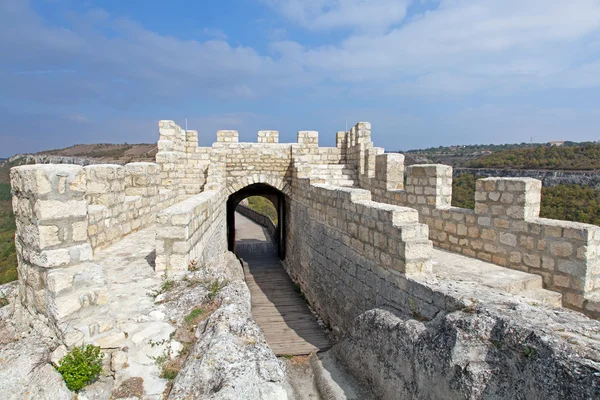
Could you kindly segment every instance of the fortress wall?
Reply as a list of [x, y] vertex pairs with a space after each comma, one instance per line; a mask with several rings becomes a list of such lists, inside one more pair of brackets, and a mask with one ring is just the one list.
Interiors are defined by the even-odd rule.
[[155, 159], [160, 168], [160, 187], [166, 189], [175, 191], [180, 200], [199, 193], [203, 190], [210, 161], [211, 148], [198, 148], [198, 132], [191, 130], [186, 131], [172, 121], [164, 120], [159, 122], [159, 131], [158, 152]]
[[[545, 288], [563, 293], [563, 305], [585, 312], [594, 317], [600, 316], [600, 310], [594, 301], [589, 300], [590, 296], [600, 293], [600, 227], [588, 224], [539, 218], [541, 182], [530, 178], [490, 178], [478, 180], [475, 198], [476, 202], [475, 211], [451, 206], [452, 186], [452, 168], [444, 165], [414, 165], [407, 168], [407, 190], [396, 190], [384, 189], [381, 184], [373, 184], [372, 191], [375, 200], [391, 204], [413, 207], [419, 211], [421, 221], [428, 224], [431, 238], [435, 246], [510, 268], [537, 274], [543, 277]], [[381, 181], [385, 177], [378, 174], [376, 181]]]
[[318, 153], [311, 156], [311, 162], [315, 164], [327, 164], [325, 165], [334, 164], [345, 164], [346, 162], [345, 152], [343, 152], [341, 148], [321, 147], [318, 149]]
[[159, 190], [160, 174], [159, 165], [152, 163], [131, 163], [124, 166], [117, 165], [101, 164], [84, 167], [86, 175], [86, 199], [88, 203], [88, 234], [91, 245], [94, 250], [105, 248], [119, 241], [126, 235], [149, 226], [155, 222], [156, 213], [176, 201], [176, 192], [169, 190]]
[[413, 209], [372, 202], [370, 192], [361, 189], [336, 187], [310, 184], [308, 179], [294, 180], [293, 192], [288, 207], [287, 241], [288, 247], [285, 263], [287, 271], [300, 285], [309, 302], [329, 325], [344, 330], [349, 327], [353, 318], [365, 311], [376, 306], [389, 305], [402, 310], [410, 310], [409, 296], [419, 296], [424, 300], [416, 306], [423, 315], [433, 316], [445, 306], [443, 296], [438, 298], [427, 290], [417, 293], [409, 293], [406, 283], [409, 276], [430, 272], [431, 266], [429, 262], [431, 246], [426, 225], [418, 223], [418, 213]]
[[[86, 174], [83, 167], [74, 165], [30, 165], [11, 168], [11, 185], [13, 193], [13, 206], [17, 228], [15, 239], [18, 261], [19, 297], [22, 304], [31, 310], [46, 316], [55, 322], [59, 316], [81, 307], [80, 303], [66, 302], [58, 304], [55, 299], [66, 287], [72, 285], [76, 273], [82, 273], [75, 267], [92, 259], [92, 249], [88, 241], [87, 231], [88, 227], [86, 191]], [[81, 293], [87, 304], [100, 301], [99, 292]]]
[[226, 223], [226, 197], [222, 191], [208, 190], [200, 194], [193, 196], [166, 209], [159, 213], [157, 217], [156, 236], [156, 252], [155, 271], [160, 272], [166, 272], [187, 271], [191, 260], [196, 260], [201, 264], [210, 260], [218, 260], [227, 250]]
[[264, 143], [216, 143], [213, 147], [214, 151], [221, 155], [226, 171], [225, 184], [230, 194], [254, 183], [262, 182], [284, 191], [288, 190], [292, 174], [292, 144]]

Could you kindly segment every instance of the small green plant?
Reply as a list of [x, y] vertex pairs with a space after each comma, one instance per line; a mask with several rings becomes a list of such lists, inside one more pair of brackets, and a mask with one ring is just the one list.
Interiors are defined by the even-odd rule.
[[79, 391], [97, 378], [102, 370], [102, 361], [104, 354], [100, 352], [100, 347], [91, 345], [83, 345], [74, 348], [59, 361], [58, 371], [62, 376], [66, 383], [68, 388], [73, 391]]
[[159, 341], [154, 341], [151, 339], [149, 339], [148, 342], [149, 345], [153, 348], [157, 346], [160, 346], [167, 343], [169, 341], [168, 339], [164, 339]]
[[162, 278], [162, 282], [160, 287], [156, 290], [151, 291], [151, 297], [155, 298], [162, 294], [167, 292], [171, 290], [175, 285], [175, 281], [168, 278], [166, 271]]
[[496, 340], [491, 340], [491, 342], [496, 349], [499, 349], [503, 347], [504, 343], [502, 341]]
[[215, 280], [210, 284], [208, 288], [209, 292], [208, 295], [208, 299], [211, 301], [215, 298], [219, 291], [229, 283], [226, 281], [220, 282], [219, 280]]
[[284, 355], [283, 357], [287, 359], [293, 359], [294, 356], [292, 355]]
[[202, 308], [195, 308], [197, 309], [193, 309], [184, 319], [186, 323], [191, 323], [199, 316], [204, 313], [204, 309]]
[[151, 357], [155, 362], [157, 366], [160, 370], [160, 377], [164, 379], [170, 380], [174, 380], [181, 369], [183, 365], [183, 362], [187, 356], [187, 354], [181, 354], [177, 359], [171, 359], [171, 353], [170, 349], [166, 349], [163, 354], [155, 357]]
[[413, 299], [409, 297], [409, 305], [412, 315], [412, 316], [415, 320], [423, 322], [423, 321], [427, 321], [428, 319], [420, 313], [418, 311], [416, 307], [416, 305]]
[[9, 302], [7, 298], [5, 297], [0, 297], [0, 308], [1, 308], [9, 304]]
[[537, 354], [537, 353], [536, 349], [528, 346], [524, 346], [523, 349], [523, 354], [525, 358], [530, 359], [534, 358]]
[[166, 362], [162, 367], [160, 377], [164, 379], [170, 380], [174, 380], [177, 376], [181, 368], [180, 366], [179, 366], [175, 363], [170, 362]]

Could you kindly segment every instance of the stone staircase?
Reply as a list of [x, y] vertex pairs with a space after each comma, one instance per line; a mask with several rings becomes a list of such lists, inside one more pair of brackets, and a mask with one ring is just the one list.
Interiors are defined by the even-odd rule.
[[311, 172], [310, 177], [312, 183], [328, 184], [334, 186], [351, 187], [355, 186], [355, 183], [358, 179], [357, 172], [348, 165], [344, 164], [310, 164]]
[[48, 277], [49, 288], [55, 295], [49, 304], [66, 345], [70, 347], [84, 342], [97, 344], [104, 348], [116, 347], [124, 338], [124, 334], [116, 327], [115, 319], [108, 306], [109, 296], [102, 267], [94, 262], [85, 262], [70, 267], [52, 270]]
[[557, 307], [562, 306], [562, 294], [549, 290], [543, 289], [543, 282], [541, 276], [507, 268], [476, 259], [434, 248], [432, 255], [433, 272], [438, 278], [466, 282], [471, 282], [488, 287], [495, 290], [508, 293], [526, 298], [532, 304], [544, 304]]

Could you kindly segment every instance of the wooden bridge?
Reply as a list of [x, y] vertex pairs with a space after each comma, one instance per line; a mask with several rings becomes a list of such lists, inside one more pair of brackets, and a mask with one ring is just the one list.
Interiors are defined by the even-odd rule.
[[236, 212], [236, 254], [243, 259], [246, 282], [251, 292], [252, 315], [264, 333], [266, 341], [277, 356], [290, 355], [304, 355], [314, 352], [327, 350], [331, 344], [324, 331], [319, 325], [314, 314], [312, 313], [278, 258], [275, 245], [264, 228], [240, 214]]

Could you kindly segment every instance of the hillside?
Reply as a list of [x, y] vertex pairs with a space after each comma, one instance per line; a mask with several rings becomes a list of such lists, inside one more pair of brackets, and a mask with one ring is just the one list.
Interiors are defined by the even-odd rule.
[[[545, 218], [574, 221], [600, 225], [600, 190], [578, 185], [561, 184], [551, 187], [543, 187], [542, 190], [540, 217]], [[452, 205], [458, 207], [474, 209], [475, 204], [474, 198], [475, 192], [475, 175], [468, 173], [463, 173], [453, 179], [453, 188]]]
[[154, 157], [157, 151], [156, 144], [95, 144], [77, 145], [62, 149], [50, 150], [30, 155], [20, 155], [14, 156], [9, 159], [0, 159], [0, 285], [17, 279], [17, 263], [15, 250], [14, 237], [15, 224], [12, 209], [10, 190], [10, 179], [9, 175], [11, 167], [25, 164], [33, 159], [48, 156], [73, 157], [105, 163], [125, 164], [129, 162], [142, 161], [154, 161]]
[[9, 184], [5, 183], [0, 183], [0, 284], [6, 283], [17, 279], [17, 272], [16, 267], [17, 263], [15, 250], [14, 235], [15, 226], [14, 217], [12, 212], [10, 190]]
[[493, 153], [485, 156], [470, 160], [468, 166], [475, 168], [502, 168], [525, 169], [544, 169], [567, 170], [587, 170], [600, 168], [600, 144], [594, 143], [588, 143], [575, 146], [539, 146], [532, 148], [523, 148], [506, 150]]
[[102, 162], [124, 164], [135, 161], [153, 161], [157, 152], [157, 148], [156, 144], [112, 144], [103, 143], [99, 144], [80, 144], [62, 149], [49, 150], [40, 152], [35, 154], [87, 158], [94, 159]]
[[595, 142], [582, 142], [582, 143], [566, 141], [560, 146], [553, 146], [549, 143], [530, 143], [491, 145], [460, 145], [404, 151], [407, 160], [417, 159], [432, 163], [439, 163], [457, 167], [535, 169], [539, 168], [550, 169], [595, 169], [599, 162], [597, 154], [600, 144]]

